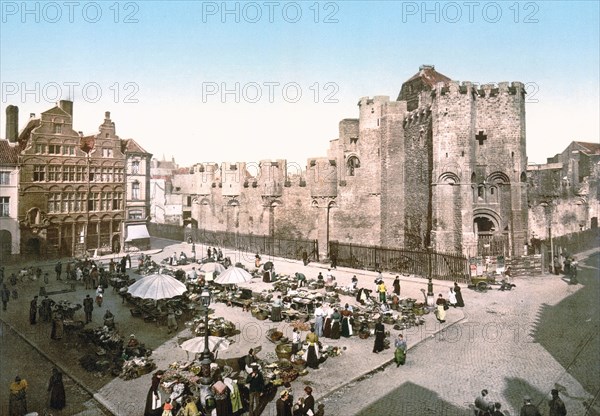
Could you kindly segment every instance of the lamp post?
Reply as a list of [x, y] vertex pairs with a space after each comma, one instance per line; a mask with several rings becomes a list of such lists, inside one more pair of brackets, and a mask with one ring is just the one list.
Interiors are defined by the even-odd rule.
[[427, 297], [427, 305], [429, 306], [433, 306], [434, 304], [434, 298], [432, 278], [432, 247], [428, 245], [427, 249], [428, 261], [428, 274]]
[[210, 366], [212, 362], [212, 355], [210, 351], [208, 343], [209, 331], [208, 325], [209, 319], [209, 308], [211, 300], [211, 293], [208, 287], [205, 286], [200, 297], [201, 303], [204, 309], [205, 315], [205, 345], [204, 350], [201, 354], [201, 358], [200, 365], [201, 369], [200, 380], [201, 384], [206, 385], [210, 385], [212, 382], [211, 371]]

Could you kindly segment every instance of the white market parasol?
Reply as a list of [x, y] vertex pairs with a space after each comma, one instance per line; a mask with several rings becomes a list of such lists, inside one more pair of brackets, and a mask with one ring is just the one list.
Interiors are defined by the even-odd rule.
[[206, 273], [209, 272], [223, 273], [226, 269], [223, 265], [217, 262], [209, 262], [211, 263], [206, 263], [201, 266], [199, 270]]
[[213, 282], [224, 285], [227, 284], [237, 284], [249, 281], [252, 279], [252, 275], [245, 270], [241, 268], [235, 267], [230, 267], [219, 275]]
[[168, 275], [154, 274], [142, 278], [133, 284], [128, 288], [128, 292], [131, 296], [146, 299], [152, 299], [156, 300], [163, 299], [169, 299], [182, 294], [188, 290], [185, 285], [178, 280]]
[[[205, 347], [205, 340], [204, 336], [200, 336], [188, 340], [182, 343], [180, 346], [183, 350], [194, 353], [200, 353], [204, 351]], [[230, 344], [229, 340], [225, 338], [213, 336], [208, 336], [208, 347], [211, 352], [227, 350]]]

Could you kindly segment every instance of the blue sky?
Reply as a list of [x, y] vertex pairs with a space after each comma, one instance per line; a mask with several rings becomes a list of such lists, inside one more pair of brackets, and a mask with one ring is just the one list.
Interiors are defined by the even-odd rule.
[[4, 108], [11, 103], [20, 107], [20, 128], [32, 112], [37, 114], [52, 107], [57, 97], [75, 100], [75, 129], [94, 134], [108, 109], [122, 138], [133, 138], [158, 158], [174, 156], [183, 166], [202, 161], [253, 161], [281, 158], [305, 164], [306, 158], [325, 155], [329, 140], [336, 139], [339, 120], [359, 116], [356, 104], [361, 96], [386, 95], [395, 100], [403, 82], [413, 75], [421, 64], [434, 64], [438, 71], [458, 81], [488, 82], [519, 81], [528, 84], [527, 135], [529, 161], [538, 163], [563, 150], [571, 140], [599, 141], [599, 1], [498, 2], [360, 2], [204, 2], [198, 1], [76, 2], [71, 7], [62, 2], [33, 2], [1, 1], [0, 78], [2, 84], [0, 136], [4, 138]]

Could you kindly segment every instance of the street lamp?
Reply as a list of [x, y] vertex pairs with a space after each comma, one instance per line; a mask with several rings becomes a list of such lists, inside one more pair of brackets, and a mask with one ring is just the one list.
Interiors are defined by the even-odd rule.
[[209, 332], [208, 321], [209, 323], [209, 308], [211, 301], [211, 293], [208, 287], [205, 286], [200, 296], [200, 300], [205, 312], [205, 345], [204, 350], [201, 354], [201, 358], [200, 365], [201, 369], [200, 380], [201, 384], [206, 385], [210, 385], [212, 382], [210, 366], [212, 362], [212, 355], [210, 351], [208, 342]]
[[433, 306], [434, 304], [434, 298], [432, 278], [432, 247], [428, 245], [427, 249], [428, 259], [428, 274], [427, 297], [427, 305], [429, 306]]

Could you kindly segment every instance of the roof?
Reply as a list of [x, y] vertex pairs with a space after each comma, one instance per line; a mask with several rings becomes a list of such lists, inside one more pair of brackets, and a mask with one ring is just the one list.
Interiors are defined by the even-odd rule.
[[423, 65], [419, 68], [419, 72], [412, 76], [406, 83], [410, 82], [416, 79], [421, 78], [423, 82], [433, 88], [438, 82], [442, 82], [446, 83], [452, 80], [450, 78], [436, 71], [434, 65]]
[[18, 138], [18, 142], [24, 147], [28, 140], [32, 131], [41, 125], [41, 119], [39, 118], [33, 118], [29, 119], [27, 124], [20, 133]]
[[590, 155], [600, 155], [600, 143], [583, 142], [575, 141], [574, 142], [578, 147], [582, 148], [582, 151]]
[[18, 158], [20, 151], [20, 147], [17, 145], [12, 145], [8, 141], [4, 139], [0, 139], [0, 165], [16, 165], [18, 162]]
[[42, 112], [42, 114], [53, 115], [67, 116], [68, 118], [70, 115], [68, 113], [58, 106], [55, 106], [49, 110]]
[[125, 153], [137, 153], [150, 154], [145, 150], [133, 139], [124, 139], [126, 140], [121, 140], [121, 148], [124, 154]]

